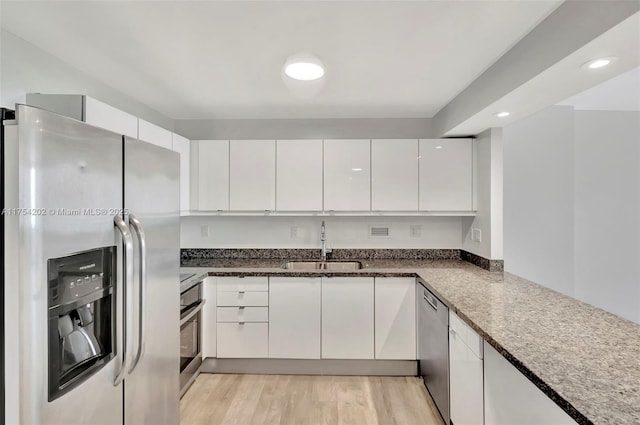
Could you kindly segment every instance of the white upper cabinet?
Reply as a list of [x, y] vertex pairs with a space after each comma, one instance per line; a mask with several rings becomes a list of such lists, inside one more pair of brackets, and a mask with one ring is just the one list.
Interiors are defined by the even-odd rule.
[[182, 136], [172, 133], [172, 147], [175, 152], [179, 153], [180, 157], [180, 211], [190, 211], [190, 141]]
[[134, 138], [138, 138], [138, 118], [134, 116], [88, 96], [84, 96], [84, 121], [88, 124], [105, 129]]
[[138, 119], [138, 139], [167, 149], [172, 149], [173, 141], [173, 133], [163, 128], [142, 119]]
[[370, 140], [324, 140], [324, 210], [331, 211], [367, 211], [371, 210], [370, 199]]
[[416, 360], [416, 319], [415, 286], [417, 281], [413, 278], [375, 278], [375, 358], [393, 360]]
[[229, 210], [229, 140], [200, 140], [194, 145], [198, 151], [197, 173], [198, 179], [197, 183], [198, 205], [197, 209], [205, 211], [224, 211]]
[[420, 141], [419, 158], [419, 210], [424, 211], [471, 211], [473, 207], [473, 139], [425, 139]]
[[371, 143], [371, 209], [375, 211], [418, 211], [418, 139], [373, 139]]
[[322, 211], [323, 180], [322, 169], [323, 158], [322, 147], [322, 140], [277, 140], [277, 171], [276, 210], [281, 211]]
[[232, 140], [230, 144], [230, 210], [237, 211], [275, 211], [275, 140]]

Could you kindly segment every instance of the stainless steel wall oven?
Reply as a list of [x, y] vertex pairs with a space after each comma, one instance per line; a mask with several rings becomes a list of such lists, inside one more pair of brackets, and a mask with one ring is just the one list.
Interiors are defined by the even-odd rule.
[[201, 344], [201, 322], [202, 308], [204, 304], [202, 297], [202, 285], [199, 283], [181, 294], [180, 302], [181, 306], [180, 323], [180, 384], [181, 390], [180, 395], [183, 395], [196, 378], [202, 363]]

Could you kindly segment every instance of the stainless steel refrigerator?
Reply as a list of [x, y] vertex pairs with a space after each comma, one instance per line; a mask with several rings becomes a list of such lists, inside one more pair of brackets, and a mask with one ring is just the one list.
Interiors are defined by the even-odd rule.
[[5, 359], [6, 424], [179, 424], [179, 158], [177, 153], [34, 107], [17, 105], [14, 118], [5, 113], [1, 156], [3, 175], [3, 270], [5, 327], [4, 350]]

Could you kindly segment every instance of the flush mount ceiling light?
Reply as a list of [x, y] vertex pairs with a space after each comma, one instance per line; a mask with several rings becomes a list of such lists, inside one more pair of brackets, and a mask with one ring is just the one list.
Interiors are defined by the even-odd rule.
[[582, 65], [582, 68], [587, 69], [597, 69], [605, 67], [611, 64], [615, 59], [616, 58], [611, 57], [607, 57], [605, 58], [600, 58], [592, 60], [587, 62]]
[[302, 81], [312, 81], [317, 80], [323, 77], [325, 73], [324, 66], [318, 59], [311, 55], [306, 54], [302, 55], [296, 55], [289, 58], [284, 65], [284, 73], [291, 79]]
[[510, 115], [510, 112], [506, 111], [502, 111], [495, 114], [496, 117], [502, 118], [506, 117]]

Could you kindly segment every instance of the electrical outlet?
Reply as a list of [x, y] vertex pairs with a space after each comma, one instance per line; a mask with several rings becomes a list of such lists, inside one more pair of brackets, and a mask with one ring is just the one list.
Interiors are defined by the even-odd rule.
[[206, 225], [202, 226], [201, 227], [201, 236], [204, 237], [209, 237], [210, 235], [210, 226]]
[[473, 232], [474, 232], [474, 240], [477, 242], [481, 242], [482, 240], [482, 236], [481, 229], [476, 228]]
[[291, 226], [290, 229], [290, 238], [292, 239], [296, 239], [298, 236], [298, 228], [295, 226]]
[[422, 231], [422, 229], [420, 225], [410, 225], [410, 237], [414, 238], [418, 238], [421, 237]]

